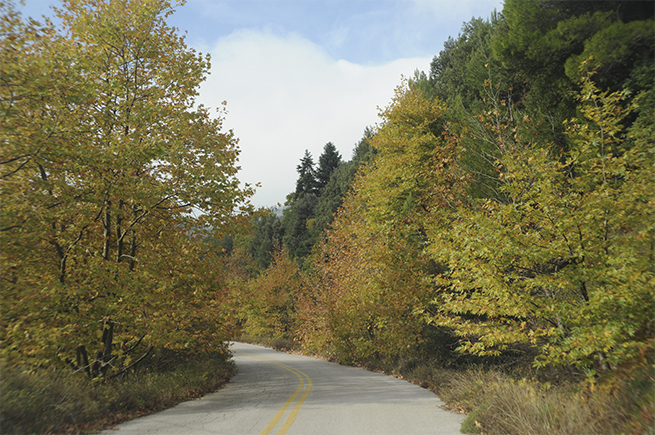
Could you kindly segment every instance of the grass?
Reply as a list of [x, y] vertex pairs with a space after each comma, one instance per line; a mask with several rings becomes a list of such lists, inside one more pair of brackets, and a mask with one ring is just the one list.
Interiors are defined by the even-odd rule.
[[165, 409], [183, 401], [199, 397], [220, 388], [235, 373], [235, 366], [224, 353], [208, 353], [196, 355], [187, 355], [169, 352], [159, 352], [150, 362], [149, 368], [134, 372], [124, 379], [117, 378], [103, 383], [91, 381], [80, 373], [75, 374], [65, 369], [50, 371], [41, 370], [33, 371], [2, 365], [0, 380], [0, 432], [11, 434], [65, 434], [94, 432], [130, 419]]
[[644, 365], [607, 376], [604, 380], [596, 382], [581, 382], [575, 379], [560, 380], [554, 384], [526, 377], [520, 378], [497, 369], [471, 368], [460, 370], [446, 369], [425, 363], [419, 363], [406, 370], [401, 367], [392, 371], [410, 381], [431, 389], [441, 397], [452, 410], [468, 414], [461, 428], [462, 433], [490, 435], [528, 435], [655, 434], [655, 365]]

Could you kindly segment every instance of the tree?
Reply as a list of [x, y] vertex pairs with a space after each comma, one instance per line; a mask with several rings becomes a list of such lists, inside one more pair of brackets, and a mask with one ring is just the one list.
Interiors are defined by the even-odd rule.
[[[320, 190], [317, 174], [311, 154], [307, 149], [297, 168], [298, 176], [296, 184], [296, 192], [288, 195], [283, 220], [284, 234], [283, 241], [290, 255], [294, 258], [302, 258], [310, 252], [315, 240], [312, 234], [312, 229], [314, 222], [314, 210], [317, 204]], [[323, 171], [327, 171], [330, 164], [325, 156]], [[330, 148], [331, 143], [327, 143], [326, 148]]]
[[283, 246], [280, 250], [274, 251], [271, 265], [257, 277], [248, 281], [245, 292], [241, 291], [240, 308], [241, 317], [245, 319], [245, 323], [243, 329], [246, 334], [259, 337], [284, 338], [289, 339], [294, 336], [297, 319], [295, 312], [299, 285], [298, 266], [290, 257], [286, 250]]
[[285, 209], [283, 218], [284, 232], [283, 242], [292, 258], [303, 258], [310, 252], [315, 240], [312, 236], [312, 228], [314, 224], [314, 211], [318, 202], [318, 198], [315, 194], [311, 193], [302, 196], [294, 201], [290, 208]]
[[[491, 74], [496, 77], [496, 82], [503, 72], [500, 64], [493, 56], [491, 45], [492, 38], [496, 33], [498, 25], [498, 17], [494, 15], [495, 19], [491, 22], [477, 18], [463, 24], [462, 30], [457, 39], [450, 37], [444, 44], [444, 48], [438, 55], [434, 57], [430, 65], [429, 81], [433, 88], [433, 93], [443, 101], [448, 103], [450, 110], [454, 111], [453, 119], [458, 118], [457, 106], [461, 105], [467, 110], [478, 108], [482, 99], [486, 97], [485, 93], [484, 84]], [[509, 84], [504, 87], [509, 88], [513, 84]]]
[[367, 217], [371, 225], [383, 233], [403, 227], [407, 232], [407, 236], [420, 246], [424, 236], [425, 220], [439, 214], [439, 209], [449, 207], [462, 198], [465, 176], [459, 167], [457, 147], [443, 136], [445, 105], [438, 98], [431, 100], [424, 97], [420, 89], [403, 84], [397, 87], [392, 103], [379, 113], [384, 123], [369, 142], [378, 152], [375, 159], [363, 167], [361, 175], [354, 187], [367, 203]]
[[328, 142], [324, 147], [323, 152], [319, 158], [318, 167], [316, 171], [316, 179], [317, 189], [320, 196], [327, 185], [333, 172], [338, 168], [341, 163], [341, 157], [336, 148], [332, 142]]
[[254, 233], [248, 244], [248, 251], [261, 269], [266, 269], [271, 263], [273, 253], [276, 248], [279, 249], [284, 235], [281, 219], [271, 210], [260, 210], [259, 215], [254, 218], [253, 227], [254, 225]]
[[2, 4], [2, 126], [0, 130], [3, 196], [1, 229], [3, 297], [2, 340], [4, 357], [34, 357], [41, 365], [63, 360], [94, 377], [129, 367], [138, 351], [145, 355], [151, 347], [190, 348], [220, 345], [228, 337], [217, 311], [222, 299], [220, 258], [201, 240], [217, 236], [239, 220], [236, 210], [250, 196], [250, 188], [240, 189], [236, 177], [237, 141], [232, 132], [222, 132], [222, 116], [212, 120], [206, 107], [194, 107], [198, 87], [209, 70], [209, 59], [187, 48], [182, 37], [164, 21], [173, 10], [169, 1], [120, 0], [116, 1], [66, 0], [56, 13], [62, 24], [61, 34], [49, 23], [24, 22], [10, 5]]
[[639, 76], [652, 78], [654, 51], [653, 36], [655, 10], [651, 2], [629, 1], [595, 1], [573, 2], [546, 0], [527, 2], [516, 0], [507, 0], [503, 8], [504, 23], [493, 43], [493, 52], [506, 68], [519, 70], [525, 79], [527, 87], [526, 105], [532, 110], [533, 117], [539, 111], [552, 117], [552, 128], [560, 129], [563, 120], [575, 116], [576, 102], [572, 96], [579, 82], [580, 76], [578, 67], [581, 62], [594, 55], [602, 65], [596, 78], [600, 85], [617, 92], [626, 84], [635, 85], [631, 90], [636, 93], [645, 88]]
[[353, 182], [356, 173], [361, 164], [369, 160], [372, 155], [369, 141], [373, 133], [368, 129], [366, 129], [363, 137], [355, 147], [352, 160], [341, 164], [332, 172], [328, 182], [322, 191], [314, 212], [315, 222], [312, 228], [312, 234], [315, 240], [320, 239], [328, 226], [333, 220], [335, 214], [341, 205]]
[[316, 171], [314, 167], [314, 163], [311, 155], [307, 149], [300, 163], [297, 167], [297, 171], [299, 175], [296, 184], [295, 196], [300, 197], [306, 194], [317, 194], [318, 190], [316, 175]]
[[420, 305], [420, 299], [425, 293], [428, 282], [415, 272], [417, 261], [413, 251], [407, 250], [403, 238], [381, 237], [374, 231], [365, 216], [366, 205], [357, 194], [347, 196], [325, 239], [318, 242], [313, 254], [306, 259], [300, 296], [297, 303], [298, 317], [297, 338], [306, 348], [325, 353], [331, 353], [344, 363], [404, 355], [416, 344], [421, 327], [421, 320], [413, 315], [414, 309]]
[[440, 278], [441, 289], [436, 300], [436, 324], [453, 328], [463, 339], [460, 350], [480, 354], [498, 354], [516, 343], [536, 347], [539, 351], [534, 365], [571, 365], [602, 370], [638, 360], [652, 351], [655, 271], [653, 267], [655, 182], [652, 169], [655, 161], [652, 148], [653, 114], [652, 99], [642, 93], [636, 104], [643, 104], [639, 122], [625, 135], [621, 123], [629, 111], [622, 107], [626, 92], [600, 92], [587, 76], [581, 81], [580, 110], [585, 119], [569, 121], [569, 136], [572, 146], [569, 154], [555, 153], [547, 146], [537, 146], [530, 141], [540, 141], [528, 128], [517, 130], [517, 140], [496, 163], [508, 201], [483, 200], [457, 211], [450, 231], [437, 230], [430, 233], [430, 248], [436, 260], [446, 262], [450, 268]]
[[437, 220], [433, 215], [442, 215], [441, 208], [452, 207], [463, 192], [460, 172], [453, 143], [442, 138], [441, 129], [445, 108], [442, 101], [425, 99], [421, 89], [404, 84], [397, 88], [392, 103], [379, 113], [384, 123], [368, 142], [377, 150], [377, 155], [361, 167], [350, 191], [331, 226], [307, 262], [308, 283], [300, 303], [300, 337], [307, 347], [334, 351], [341, 360], [350, 361], [381, 357], [407, 356], [417, 348], [423, 329], [422, 309], [430, 303], [431, 277], [436, 271], [436, 265], [431, 262], [426, 249], [426, 228]]

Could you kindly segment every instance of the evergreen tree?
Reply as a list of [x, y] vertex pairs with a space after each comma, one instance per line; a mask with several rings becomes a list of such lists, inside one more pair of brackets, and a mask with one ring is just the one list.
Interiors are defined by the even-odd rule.
[[255, 261], [260, 269], [265, 269], [270, 265], [274, 250], [279, 249], [282, 242], [284, 232], [280, 218], [271, 210], [263, 210], [259, 216], [253, 221], [254, 229], [254, 233], [248, 246], [248, 251]]
[[534, 115], [537, 111], [547, 113], [553, 128], [560, 128], [564, 119], [575, 115], [576, 103], [573, 92], [577, 89], [581, 77], [579, 67], [580, 63], [592, 57], [594, 61], [589, 66], [598, 68], [595, 80], [601, 87], [616, 91], [628, 86], [633, 95], [642, 90], [652, 86], [654, 51], [653, 37], [655, 26], [653, 20], [655, 9], [652, 2], [626, 1], [581, 1], [571, 2], [547, 0], [529, 2], [518, 0], [506, 0], [503, 10], [504, 22], [493, 42], [493, 52], [506, 68], [520, 71], [528, 88], [526, 102]]
[[359, 166], [369, 160], [375, 150], [370, 146], [369, 141], [373, 134], [371, 130], [367, 127], [362, 138], [356, 146], [353, 152], [353, 157], [351, 161], [341, 164], [333, 171], [329, 180], [322, 192], [315, 210], [315, 222], [313, 226], [312, 231], [315, 240], [319, 239], [326, 228], [333, 221], [334, 215], [341, 205], [345, 196], [350, 188]]
[[314, 209], [317, 202], [318, 185], [316, 179], [316, 172], [312, 157], [307, 149], [300, 163], [297, 167], [298, 176], [295, 192], [287, 196], [286, 207], [282, 223], [284, 231], [283, 243], [287, 247], [289, 254], [292, 258], [303, 256], [311, 250], [312, 241], [308, 240], [312, 238], [310, 233], [307, 227], [308, 221], [313, 219]]
[[305, 194], [315, 194], [317, 191], [316, 171], [314, 167], [313, 159], [308, 150], [305, 150], [305, 154], [297, 168], [299, 176], [296, 183], [295, 197], [299, 197]]
[[[463, 24], [461, 32], [456, 40], [451, 37], [444, 43], [444, 49], [432, 61], [430, 67], [429, 80], [433, 88], [433, 95], [427, 95], [423, 92], [426, 97], [436, 96], [453, 106], [461, 105], [468, 110], [479, 105], [480, 101], [486, 96], [484, 86], [485, 80], [491, 76], [494, 82], [498, 82], [501, 74], [505, 73], [497, 61], [492, 58], [491, 39], [497, 25], [497, 16], [493, 15], [491, 22], [476, 17], [469, 22]], [[412, 84], [421, 85], [420, 75]], [[459, 114], [450, 117], [457, 120]], [[505, 84], [505, 88], [512, 87]]]
[[319, 158], [318, 167], [316, 171], [316, 181], [319, 194], [321, 194], [328, 183], [333, 172], [338, 168], [341, 163], [341, 157], [336, 148], [332, 142], [328, 142], [324, 147], [323, 152]]
[[353, 151], [352, 162], [357, 166], [368, 161], [373, 159], [377, 155], [377, 150], [370, 145], [370, 140], [374, 134], [373, 130], [369, 127], [366, 127], [362, 138], [356, 146]]
[[[471, 177], [468, 192], [469, 196], [479, 198], [498, 197], [498, 175], [493, 164], [502, 153], [497, 144], [489, 138], [510, 135], [509, 131], [493, 130], [493, 125], [504, 125], [503, 121], [516, 116], [517, 112], [524, 109], [523, 99], [526, 92], [522, 77], [514, 71], [506, 69], [494, 55], [492, 45], [494, 38], [503, 22], [497, 13], [492, 15], [490, 20], [474, 19], [464, 25], [457, 39], [450, 38], [444, 45], [444, 49], [432, 60], [429, 80], [433, 87], [433, 96], [447, 102], [447, 107], [445, 129], [451, 137], [455, 135], [461, 137], [463, 148], [458, 161]], [[481, 121], [480, 114], [485, 113], [490, 110], [496, 119], [496, 123], [485, 123]], [[552, 132], [544, 126], [539, 134], [544, 137], [552, 138]], [[422, 89], [422, 82], [415, 80], [410, 84], [414, 87], [418, 85]]]
[[296, 199], [290, 207], [285, 210], [284, 215], [283, 222], [285, 233], [283, 239], [284, 244], [287, 248], [291, 257], [294, 258], [303, 257], [310, 253], [315, 240], [310, 231], [314, 223], [314, 210], [318, 202], [317, 196], [313, 193], [308, 193], [296, 198]]

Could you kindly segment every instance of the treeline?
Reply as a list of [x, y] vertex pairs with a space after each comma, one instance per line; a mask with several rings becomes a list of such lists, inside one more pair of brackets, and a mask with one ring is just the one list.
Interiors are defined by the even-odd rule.
[[293, 340], [309, 351], [325, 354], [344, 362], [418, 357], [456, 366], [476, 361], [499, 362], [526, 361], [536, 368], [560, 367], [590, 379], [619, 370], [648, 364], [655, 349], [655, 171], [654, 8], [651, 2], [614, 1], [578, 2], [506, 0], [502, 12], [465, 23], [459, 37], [449, 39], [429, 69], [400, 84], [390, 105], [382, 111], [379, 128], [368, 130], [348, 163], [344, 162], [328, 142], [316, 166], [307, 152], [298, 166], [297, 189], [288, 196], [282, 217], [268, 210], [253, 219], [250, 234], [235, 238], [230, 250], [233, 320], [246, 335]]

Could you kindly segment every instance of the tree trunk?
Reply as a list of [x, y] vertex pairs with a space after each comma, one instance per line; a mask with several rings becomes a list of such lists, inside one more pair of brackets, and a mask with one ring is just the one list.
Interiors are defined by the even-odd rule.
[[103, 332], [102, 340], [104, 345], [104, 350], [102, 355], [100, 371], [103, 377], [105, 378], [110, 366], [109, 364], [112, 360], [113, 340], [114, 326], [113, 322], [109, 321], [105, 325]]
[[103, 260], [109, 260], [110, 253], [111, 233], [112, 233], [111, 228], [111, 210], [110, 212], [111, 203], [108, 199], [105, 204], [106, 208], [105, 213], [103, 220], [104, 230], [104, 239], [105, 237], [103, 252]]

